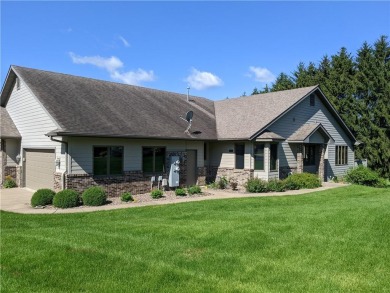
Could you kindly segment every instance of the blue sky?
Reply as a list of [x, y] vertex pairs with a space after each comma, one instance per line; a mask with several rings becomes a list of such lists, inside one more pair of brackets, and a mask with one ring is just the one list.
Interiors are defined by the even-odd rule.
[[326, 54], [331, 55], [337, 53], [344, 45], [353, 55], [365, 40], [372, 44], [382, 35], [390, 35], [390, 2], [152, 2], [13, 2], [1, 1], [1, 80], [3, 84], [11, 64], [118, 82], [133, 84], [175, 92], [186, 93], [189, 84], [191, 94], [216, 100], [250, 93], [254, 87], [263, 88], [266, 83], [271, 84], [280, 72], [292, 73], [300, 62], [318, 62]]

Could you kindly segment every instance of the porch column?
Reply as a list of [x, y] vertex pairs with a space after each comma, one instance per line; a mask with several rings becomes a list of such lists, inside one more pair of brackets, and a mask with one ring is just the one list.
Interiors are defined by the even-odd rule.
[[303, 144], [298, 144], [297, 147], [297, 173], [303, 173]]
[[318, 146], [319, 154], [319, 159], [318, 172], [318, 176], [322, 183], [324, 181], [325, 169], [324, 159], [325, 153], [325, 148], [323, 144], [322, 144]]

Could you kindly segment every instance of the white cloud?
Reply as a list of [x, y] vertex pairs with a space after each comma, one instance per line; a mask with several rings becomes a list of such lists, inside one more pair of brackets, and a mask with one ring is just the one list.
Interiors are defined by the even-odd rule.
[[202, 72], [192, 67], [191, 74], [185, 79], [186, 83], [187, 81], [191, 87], [197, 90], [202, 90], [223, 85], [223, 81], [217, 76], [209, 72], [204, 71]]
[[275, 81], [275, 76], [271, 71], [266, 68], [251, 66], [249, 68], [250, 71], [249, 76], [255, 79], [255, 81], [266, 83]]
[[72, 51], [69, 54], [74, 64], [90, 64], [98, 67], [103, 68], [110, 72], [112, 72], [124, 66], [121, 60], [114, 56], [107, 58], [106, 58], [99, 56], [83, 56], [85, 57], [75, 55]]
[[119, 35], [118, 37], [122, 42], [125, 47], [130, 47], [130, 44], [129, 43], [123, 36]]
[[129, 71], [121, 73], [117, 71], [111, 73], [111, 77], [114, 79], [121, 81], [127, 84], [138, 85], [143, 82], [153, 81], [155, 80], [155, 76], [153, 70], [147, 71], [144, 70], [139, 68], [135, 71]]
[[69, 54], [74, 64], [88, 64], [96, 66], [105, 69], [109, 73], [111, 78], [122, 82], [127, 84], [138, 85], [143, 82], [146, 82], [155, 80], [155, 76], [153, 70], [147, 71], [140, 68], [135, 71], [120, 72], [119, 69], [124, 66], [123, 62], [117, 57], [113, 56], [107, 58], [99, 56], [79, 56], [71, 52]]

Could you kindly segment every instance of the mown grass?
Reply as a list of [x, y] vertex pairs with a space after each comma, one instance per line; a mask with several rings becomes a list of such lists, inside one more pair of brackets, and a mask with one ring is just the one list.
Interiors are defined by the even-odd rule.
[[352, 186], [297, 196], [249, 198], [210, 201], [79, 214], [37, 215], [24, 215], [1, 212], [1, 292], [353, 292], [385, 292], [390, 290], [390, 190], [356, 186]]

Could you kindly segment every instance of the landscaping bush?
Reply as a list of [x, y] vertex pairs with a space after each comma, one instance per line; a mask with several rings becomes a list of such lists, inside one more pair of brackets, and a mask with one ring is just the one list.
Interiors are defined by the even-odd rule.
[[152, 189], [151, 196], [152, 198], [157, 199], [162, 197], [163, 195], [163, 191], [158, 189], [154, 189], [153, 191]]
[[378, 174], [374, 171], [366, 167], [362, 166], [358, 166], [357, 168], [350, 169], [347, 173], [345, 177], [345, 180], [350, 183], [361, 185], [373, 186], [377, 186], [379, 184], [380, 178]]
[[268, 191], [279, 192], [283, 192], [287, 189], [286, 188], [284, 181], [275, 179], [268, 181], [267, 187]]
[[196, 194], [200, 194], [202, 192], [200, 187], [196, 185], [192, 186], [187, 189], [189, 194], [191, 195]]
[[209, 188], [214, 189], [218, 189], [218, 183], [214, 181], [214, 182], [209, 183], [207, 186]]
[[31, 205], [32, 207], [49, 205], [52, 204], [54, 196], [55, 196], [55, 192], [50, 189], [38, 189], [33, 195], [31, 199]]
[[100, 206], [105, 204], [107, 199], [107, 195], [104, 189], [100, 187], [96, 186], [89, 188], [83, 192], [82, 197], [83, 204], [89, 206]]
[[183, 188], [177, 188], [175, 191], [176, 196], [186, 196], [187, 194], [185, 189]]
[[134, 201], [132, 194], [129, 192], [124, 192], [121, 196], [121, 201], [127, 202]]
[[227, 178], [223, 176], [224, 177], [221, 177], [217, 183], [217, 185], [219, 189], [223, 189], [227, 188], [228, 184], [228, 182]]
[[238, 184], [237, 179], [233, 178], [232, 177], [229, 181], [230, 186], [232, 189], [233, 190], [237, 190]]
[[266, 192], [268, 191], [267, 186], [267, 182], [262, 180], [258, 178], [252, 178], [248, 179], [245, 185], [245, 186], [247, 192], [256, 193]]
[[17, 186], [17, 185], [15, 181], [12, 177], [8, 175], [9, 176], [6, 176], [4, 181], [3, 183], [3, 187], [6, 188], [13, 188]]
[[297, 189], [301, 189], [308, 188], [306, 189], [316, 188], [321, 186], [321, 182], [317, 175], [316, 174], [306, 173], [294, 173], [285, 179], [285, 182], [286, 188], [292, 190]]
[[80, 197], [78, 193], [74, 190], [68, 189], [66, 189], [61, 191], [56, 194], [55, 195], [53, 199], [53, 204], [55, 207], [62, 208], [70, 208], [78, 206], [80, 203]]

